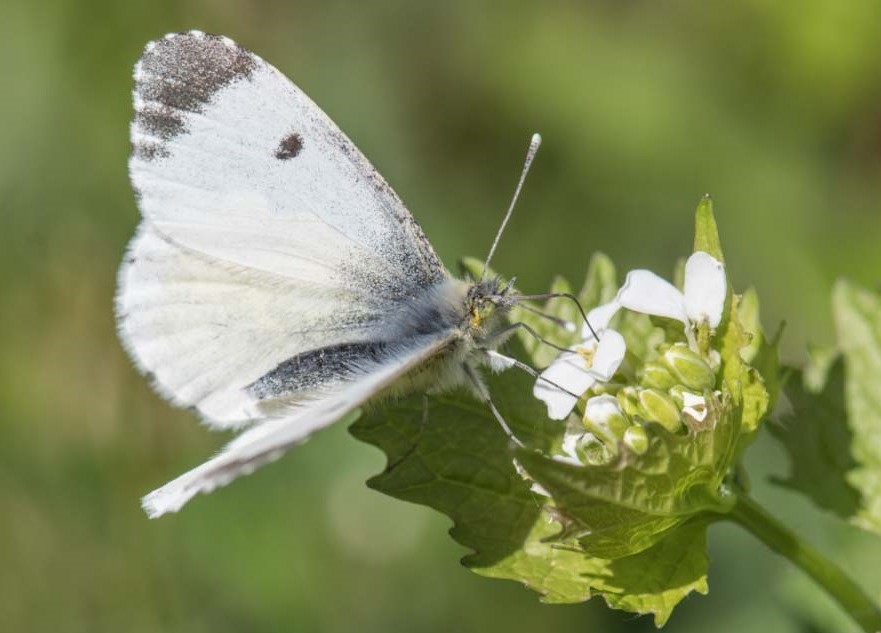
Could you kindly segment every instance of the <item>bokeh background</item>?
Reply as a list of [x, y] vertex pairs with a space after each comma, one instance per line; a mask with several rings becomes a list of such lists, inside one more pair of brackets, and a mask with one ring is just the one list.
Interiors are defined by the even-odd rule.
[[[610, 611], [597, 601], [569, 607], [547, 607], [516, 583], [479, 578], [457, 564], [464, 551], [448, 537], [446, 518], [368, 491], [362, 482], [384, 466], [378, 450], [358, 443], [342, 428], [330, 429], [280, 462], [161, 521], [149, 522], [139, 510], [138, 496], [208, 456], [225, 439], [201, 429], [191, 415], [170, 409], [135, 373], [116, 340], [111, 306], [116, 268], [138, 218], [126, 171], [132, 66], [145, 43], [169, 31], [197, 28], [229, 35], [275, 64], [312, 96], [366, 153], [408, 204], [449, 267], [463, 254], [484, 255], [513, 187], [531, 131], [540, 130], [545, 142], [495, 264], [530, 291], [542, 291], [556, 272], [579, 279], [593, 250], [604, 250], [625, 270], [642, 266], [665, 272], [690, 248], [692, 211], [702, 193], [712, 192], [734, 285], [757, 285], [767, 327], [787, 319], [785, 354], [797, 362], [807, 341], [832, 341], [827, 295], [839, 274], [875, 286], [881, 267], [881, 4], [874, 0], [529, 2], [316, 2], [3, 0], [0, 6], [0, 574], [0, 631], [102, 632], [349, 631], [649, 631], [651, 621]], [[851, 631], [852, 627], [800, 573], [733, 526], [711, 528], [711, 593], [689, 598], [671, 618], [669, 631]], [[767, 476], [787, 470], [782, 452], [764, 435], [748, 456], [757, 497], [860, 578], [874, 596], [881, 590], [881, 543], [816, 512], [804, 502], [767, 484]]]

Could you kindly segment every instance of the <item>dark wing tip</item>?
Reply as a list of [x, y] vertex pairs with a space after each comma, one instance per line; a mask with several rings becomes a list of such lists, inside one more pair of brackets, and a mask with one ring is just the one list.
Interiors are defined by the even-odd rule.
[[233, 83], [250, 77], [260, 63], [260, 59], [227, 37], [195, 31], [171, 33], [160, 39], [148, 43], [134, 69], [134, 104], [135, 112], [132, 125], [132, 137], [135, 156], [148, 160], [168, 155], [167, 142], [186, 131], [186, 118], [188, 113], [201, 112], [219, 90]]

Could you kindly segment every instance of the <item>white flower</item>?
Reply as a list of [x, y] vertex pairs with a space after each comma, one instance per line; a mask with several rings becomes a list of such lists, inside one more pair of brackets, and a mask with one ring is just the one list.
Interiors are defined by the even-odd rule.
[[623, 337], [617, 332], [606, 327], [610, 319], [618, 309], [617, 305], [606, 304], [590, 311], [588, 320], [599, 336], [598, 341], [585, 325], [585, 339], [582, 343], [571, 347], [566, 352], [562, 352], [541, 374], [534, 386], [533, 393], [535, 397], [545, 402], [548, 408], [548, 416], [552, 419], [561, 420], [566, 418], [575, 406], [577, 399], [597, 382], [605, 382], [611, 379], [624, 357], [626, 346]]
[[721, 320], [727, 287], [724, 265], [707, 253], [698, 250], [689, 257], [685, 266], [684, 292], [647, 269], [630, 271], [614, 302], [620, 306], [637, 312], [680, 320], [686, 327], [686, 332], [690, 333], [690, 324], [699, 325], [705, 322], [712, 328], [717, 328]]
[[682, 392], [683, 404], [682, 412], [690, 417], [696, 422], [703, 422], [707, 415], [708, 411], [706, 399], [702, 396], [685, 391]]

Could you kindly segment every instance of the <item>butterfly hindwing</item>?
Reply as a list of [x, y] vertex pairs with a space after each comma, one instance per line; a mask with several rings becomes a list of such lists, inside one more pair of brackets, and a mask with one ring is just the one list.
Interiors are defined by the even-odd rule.
[[143, 372], [152, 374], [154, 384], [161, 394], [179, 406], [195, 406], [205, 420], [215, 427], [236, 427], [260, 417], [260, 393], [246, 389], [288, 360], [308, 350], [322, 349], [339, 344], [373, 340], [378, 334], [381, 311], [368, 307], [357, 292], [323, 292], [314, 285], [305, 286], [296, 280], [214, 260], [169, 241], [145, 222], [134, 239], [119, 274], [120, 291], [116, 301], [121, 338]]
[[305, 440], [314, 432], [329, 425], [352, 412], [367, 401], [445, 350], [455, 339], [450, 331], [433, 337], [424, 337], [418, 346], [406, 350], [402, 349], [384, 362], [362, 367], [358, 378], [344, 385], [339, 385], [322, 394], [323, 397], [296, 407], [244, 432], [232, 441], [215, 457], [147, 495], [142, 501], [145, 510], [153, 518], [178, 510], [195, 495], [209, 492], [276, 459], [292, 446]]

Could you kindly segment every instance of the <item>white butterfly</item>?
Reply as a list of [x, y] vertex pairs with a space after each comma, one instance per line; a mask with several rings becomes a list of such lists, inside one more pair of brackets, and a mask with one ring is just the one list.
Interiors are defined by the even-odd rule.
[[[151, 518], [179, 509], [197, 493], [210, 491], [278, 457], [285, 450], [379, 396], [421, 390], [441, 390], [469, 383], [480, 397], [489, 400], [476, 369], [481, 364], [508, 362], [494, 351], [509, 332], [502, 319], [515, 298], [495, 280], [468, 282], [452, 278], [399, 198], [352, 143], [314, 103], [273, 66], [224, 37], [192, 32], [171, 35], [149, 44], [136, 66], [130, 174], [143, 218], [119, 272], [116, 306], [120, 336], [139, 369], [150, 377], [157, 390], [174, 404], [194, 408], [211, 428], [243, 430], [218, 455], [146, 496], [142, 504]], [[530, 161], [539, 141], [535, 136]]]

